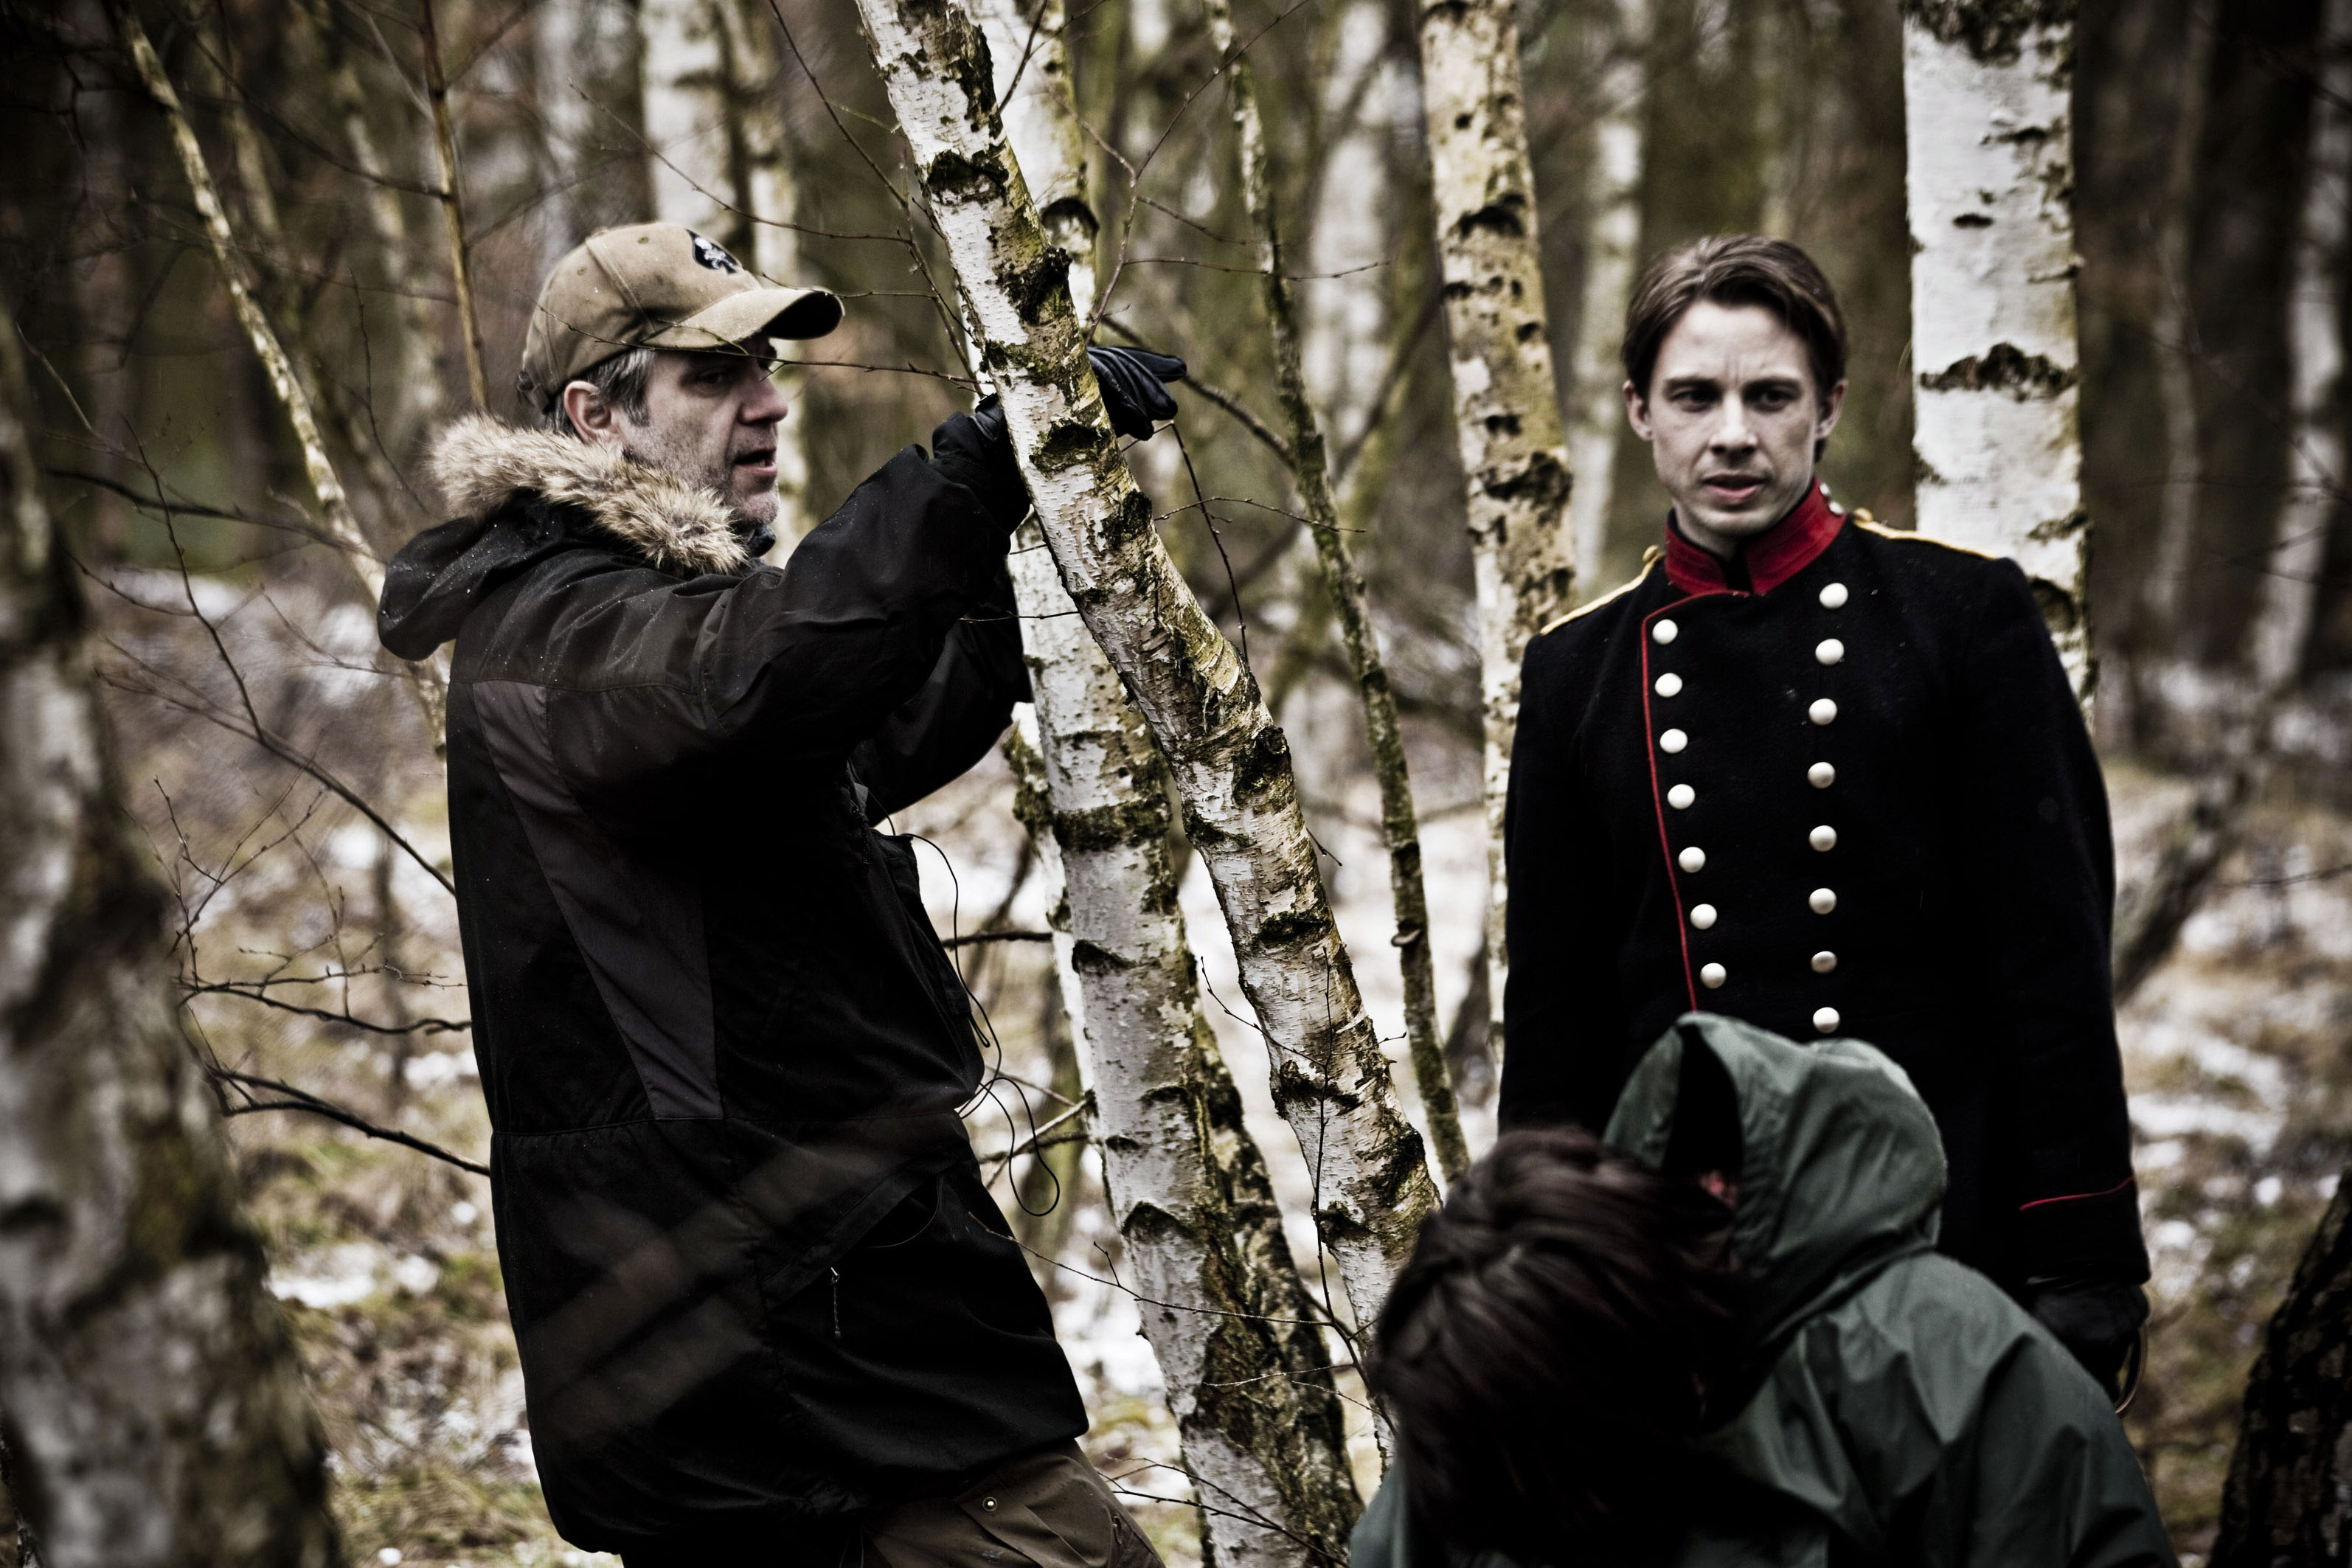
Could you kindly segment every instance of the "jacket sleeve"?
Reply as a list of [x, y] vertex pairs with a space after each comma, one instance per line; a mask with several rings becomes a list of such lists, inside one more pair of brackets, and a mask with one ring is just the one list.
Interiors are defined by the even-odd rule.
[[1606, 1126], [1625, 1069], [1617, 965], [1627, 915], [1612, 894], [1610, 841], [1579, 757], [1577, 728], [1592, 678], [1564, 637], [1556, 633], [1532, 641], [1523, 665], [1521, 706], [1512, 756], [1506, 824], [1508, 974], [1506, 986], [1504, 1060], [1497, 1101], [1498, 1123], [1503, 1130], [1573, 1121], [1597, 1131]]
[[2174, 1562], [2157, 1505], [2125, 1433], [2099, 1390], [2063, 1348], [1997, 1294], [1990, 1283], [1937, 1258], [1905, 1307], [1881, 1317], [1867, 1305], [1885, 1299], [1872, 1290], [1807, 1330], [1807, 1341], [1788, 1352], [1803, 1363], [1802, 1389], [1780, 1377], [1782, 1454], [1796, 1459], [1802, 1452], [1787, 1439], [1806, 1431], [1831, 1436], [1806, 1419], [1807, 1394], [1823, 1403], [1834, 1437], [1801, 1465], [1826, 1511], [1864, 1543], [1869, 1559], [1951, 1568], [2172, 1568]]
[[1992, 1190], [2011, 1210], [2008, 1250], [2021, 1278], [2072, 1277], [2137, 1282], [2149, 1276], [2130, 1160], [2130, 1133], [2110, 987], [2110, 934], [2116, 884], [2105, 787], [2085, 725], [2023, 573], [2006, 560], [1990, 568], [1972, 630], [1957, 655], [1957, 794], [1963, 915], [1984, 943], [1977, 952], [2000, 1063], [1995, 1080]]
[[1010, 580], [1000, 564], [995, 584], [967, 616], [955, 625], [928, 680], [851, 754], [849, 765], [867, 790], [868, 817], [875, 822], [933, 793], [976, 764], [1006, 730], [1013, 703], [1032, 699]]
[[673, 820], [681, 796], [708, 798], [746, 778], [835, 764], [892, 719], [937, 671], [952, 626], [990, 595], [1019, 511], [1017, 475], [1007, 497], [963, 415], [940, 427], [936, 460], [912, 446], [895, 456], [798, 546], [782, 572], [760, 567], [744, 577], [702, 576], [634, 591], [571, 593], [546, 641], [547, 739], [558, 768], [584, 803], [609, 820]]

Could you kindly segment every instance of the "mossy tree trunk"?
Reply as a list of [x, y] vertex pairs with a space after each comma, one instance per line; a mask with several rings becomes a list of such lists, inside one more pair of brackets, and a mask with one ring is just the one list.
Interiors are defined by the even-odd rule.
[[1134, 488], [1085, 358], [1084, 331], [1067, 291], [1068, 256], [1050, 245], [1003, 136], [982, 30], [961, 0], [859, 0], [874, 57], [912, 153], [913, 169], [946, 241], [980, 365], [1001, 391], [1023, 471], [1064, 584], [1136, 704], [1175, 778], [1189, 834], [1211, 875], [1273, 1065], [1275, 1103], [1299, 1138], [1315, 1181], [1315, 1219], [1360, 1320], [1375, 1316], [1434, 1198], [1419, 1137], [1402, 1115], [1315, 864], [1285, 742], [1234, 650], [1201, 608], [1159, 539], [1149, 503]]
[[1210, 42], [1227, 60], [1228, 87], [1240, 154], [1243, 190], [1255, 236], [1294, 483], [1310, 531], [1359, 695], [1381, 805], [1382, 833], [1389, 861], [1410, 1060], [1441, 1168], [1450, 1180], [1467, 1167], [1468, 1156], [1436, 1023], [1434, 981], [1418, 826], [1396, 704], [1370, 618], [1365, 585], [1343, 531], [1330, 478], [1324, 435], [1307, 396], [1296, 307], [1279, 223], [1274, 210], [1274, 182], [1250, 62], [1236, 52], [1229, 0], [1207, 0]]
[[[1480, 647], [1484, 740], [1482, 790], [1486, 826], [1489, 893], [1486, 920], [1490, 1052], [1507, 1050], [1502, 1023], [1507, 961], [1504, 816], [1524, 651], [1532, 636], [1570, 604], [1578, 556], [1566, 520], [1572, 476], [1555, 386], [1541, 277], [1536, 195], [1528, 143], [1516, 10], [1510, 0], [1423, 4], [1419, 36], [1438, 249], [1442, 263], [1457, 435], [1468, 487], [1465, 512], [1473, 547]], [[1603, 124], [1603, 156], [1620, 153]], [[1629, 268], [1633, 239], [1626, 237], [1622, 261]]]

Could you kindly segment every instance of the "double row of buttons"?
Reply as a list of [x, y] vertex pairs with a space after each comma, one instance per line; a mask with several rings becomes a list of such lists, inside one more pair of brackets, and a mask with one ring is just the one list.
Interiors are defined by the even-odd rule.
[[[1675, 852], [1675, 864], [1685, 875], [1697, 875], [1708, 860], [1704, 847], [1690, 843]], [[1814, 658], [1823, 668], [1843, 663], [1846, 650], [1841, 639], [1828, 637], [1815, 645]], [[1812, 725], [1824, 728], [1837, 721], [1838, 710], [1835, 700], [1826, 696], [1812, 700], [1806, 712]], [[1717, 923], [1720, 912], [1712, 902], [1691, 905], [1686, 918], [1696, 930], [1709, 931]], [[1825, 853], [1836, 847], [1839, 837], [1833, 825], [1822, 823], [1810, 830], [1807, 840], [1813, 850]], [[1681, 675], [1668, 670], [1657, 677], [1652, 688], [1658, 698], [1671, 700], [1684, 693], [1685, 683]], [[1808, 766], [1807, 782], [1816, 789], [1829, 789], [1837, 780], [1834, 765], [1824, 759]], [[1678, 782], [1665, 792], [1666, 805], [1677, 811], [1688, 810], [1697, 797], [1693, 784]], [[1668, 755], [1678, 755], [1687, 748], [1690, 737], [1683, 728], [1672, 727], [1660, 733], [1657, 744]], [[1835, 889], [1823, 885], [1811, 891], [1807, 905], [1816, 914], [1828, 915], [1838, 906]], [[1825, 610], [1840, 610], [1849, 602], [1849, 592], [1843, 583], [1831, 583], [1821, 591], [1818, 601]], [[1708, 962], [1698, 971], [1701, 983], [1709, 989], [1720, 988], [1728, 980], [1728, 971], [1720, 962]], [[1825, 1005], [1816, 1009], [1811, 1019], [1818, 1033], [1834, 1033], [1843, 1019], [1835, 1007]], [[1673, 644], [1680, 635], [1677, 622], [1663, 617], [1652, 626], [1651, 636], [1662, 647]], [[1812, 954], [1810, 964], [1815, 973], [1827, 974], [1837, 969], [1838, 954], [1826, 947]]]

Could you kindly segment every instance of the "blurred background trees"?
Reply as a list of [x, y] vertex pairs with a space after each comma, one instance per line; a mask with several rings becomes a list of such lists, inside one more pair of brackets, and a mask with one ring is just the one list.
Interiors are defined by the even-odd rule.
[[[513, 389], [524, 317], [546, 266], [594, 226], [660, 215], [696, 224], [763, 270], [842, 292], [850, 320], [792, 371], [803, 525], [971, 393], [942, 248], [907, 189], [906, 152], [846, 0], [0, 0], [6, 161], [0, 173], [0, 274], [33, 397], [32, 451], [89, 610], [128, 819], [170, 894], [166, 952], [328, 1434], [336, 1510], [352, 1552], [481, 1564], [565, 1561], [537, 1503], [483, 1181], [461, 1163], [483, 1155], [427, 700], [374, 647], [367, 567], [439, 512], [415, 459], [424, 432], [475, 400], [471, 315], [488, 407], [521, 418]], [[2344, 492], [2344, 1], [2081, 0], [2063, 105], [2071, 123], [2082, 509], [2091, 521], [2087, 623], [2135, 948], [2124, 1026], [2158, 1280], [2151, 1372], [2129, 1420], [2185, 1553], [2210, 1549], [2251, 1364], [2352, 1146], [2352, 541]], [[1854, 337], [1847, 413], [1823, 468], [1839, 498], [1900, 529], [1919, 516], [1914, 382], [1915, 284], [1906, 174], [1941, 150], [1906, 145], [1905, 8], [1892, 0], [1556, 0], [1517, 16], [1549, 370], [1570, 465], [1576, 596], [1614, 587], [1656, 540], [1664, 500], [1615, 407], [1615, 327], [1638, 259], [1699, 233], [1765, 227], [1812, 249], [1840, 286]], [[1472, 1152], [1492, 1136], [1479, 615], [1424, 99], [1423, 8], [1397, 0], [1234, 1], [1296, 309], [1298, 374], [1402, 728], [1429, 910], [1422, 949]], [[1178, 428], [1129, 453], [1169, 552], [1255, 672], [1289, 740], [1318, 863], [1407, 1110], [1417, 1118], [1388, 844], [1358, 679], [1310, 535], [1226, 76], [1196, 0], [1052, 6], [1083, 167], [1045, 214], [1091, 244], [1103, 332], [1182, 353], [1196, 376]], [[1097, 1414], [1094, 1457], [1139, 1495], [1172, 1562], [1197, 1552], [1197, 1513], [1096, 1152], [1049, 933], [1067, 913], [1013, 809], [1013, 767], [993, 762], [900, 821], [937, 841], [925, 888], [1002, 1047], [972, 1131], [1032, 1247]], [[1179, 828], [1158, 828], [1198, 963], [1198, 992], [1318, 1313], [1357, 1464], [1377, 1473], [1341, 1289], [1307, 1216], [1314, 1184], [1273, 1104], [1222, 920]], [[1000, 0], [995, 28], [1045, 26], [1038, 0]], [[126, 39], [144, 34], [179, 123]]]

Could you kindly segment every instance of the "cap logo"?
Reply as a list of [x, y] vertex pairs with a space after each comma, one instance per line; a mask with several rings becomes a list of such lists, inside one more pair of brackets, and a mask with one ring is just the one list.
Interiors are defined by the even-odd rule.
[[731, 274], [741, 270], [740, 266], [727, 250], [716, 243], [699, 235], [690, 234], [694, 258], [698, 264], [708, 268]]

